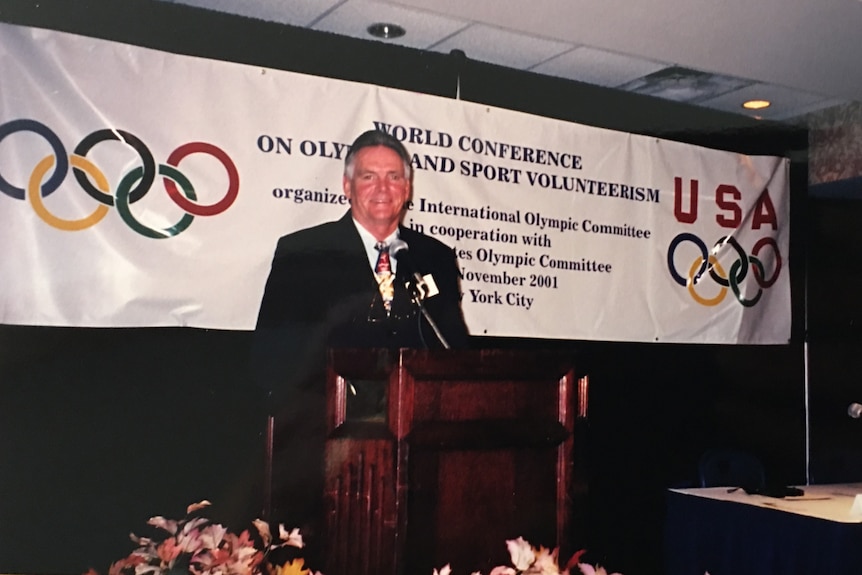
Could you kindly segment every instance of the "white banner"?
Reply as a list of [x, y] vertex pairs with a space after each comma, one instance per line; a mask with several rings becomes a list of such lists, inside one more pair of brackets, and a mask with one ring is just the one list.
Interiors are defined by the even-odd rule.
[[0, 25], [0, 242], [0, 323], [56, 326], [184, 326], [253, 330], [275, 243], [281, 235], [341, 216], [349, 207], [341, 191], [341, 171], [347, 147], [357, 134], [376, 126], [402, 139], [414, 158], [414, 195], [403, 222], [454, 247], [462, 265], [463, 312], [473, 335], [602, 340], [718, 343], [787, 343], [790, 333], [788, 160], [775, 157], [754, 157], [600, 129], [437, 97], [250, 66], [189, 57], [40, 29]]

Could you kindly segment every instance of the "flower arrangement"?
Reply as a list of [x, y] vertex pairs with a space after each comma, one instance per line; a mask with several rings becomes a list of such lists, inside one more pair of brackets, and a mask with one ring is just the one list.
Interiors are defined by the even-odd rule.
[[[299, 529], [286, 530], [283, 525], [279, 525], [279, 540], [274, 542], [268, 522], [258, 519], [253, 522], [256, 534], [247, 529], [238, 535], [204, 517], [192, 516], [196, 512], [212, 504], [207, 500], [187, 507], [187, 516], [181, 520], [170, 520], [160, 516], [152, 517], [147, 523], [165, 533], [164, 537], [156, 538], [138, 537], [133, 533], [129, 536], [138, 546], [130, 555], [113, 563], [109, 569], [109, 575], [310, 575], [310, 571], [304, 567], [304, 558], [295, 558], [280, 565], [271, 564], [271, 552], [286, 547], [302, 548], [304, 544]], [[92, 568], [86, 575], [99, 575]]]
[[[304, 558], [298, 557], [279, 563], [271, 557], [275, 550], [287, 547], [302, 549], [304, 545], [299, 529], [287, 530], [280, 524], [277, 542], [272, 536], [269, 524], [259, 519], [252, 522], [256, 532], [245, 530], [238, 535], [204, 517], [193, 515], [198, 511], [211, 505], [208, 500], [188, 506], [186, 518], [179, 520], [170, 520], [158, 515], [146, 522], [164, 533], [161, 537], [140, 537], [132, 533], [129, 537], [139, 546], [127, 556], [113, 563], [109, 568], [108, 575], [323, 575], [305, 567]], [[576, 566], [581, 575], [609, 575], [603, 567], [580, 563], [584, 550], [576, 552], [561, 571], [557, 561], [557, 551], [541, 547], [537, 549], [521, 537], [506, 542], [513, 566], [496, 566], [488, 575], [574, 575]], [[433, 575], [451, 575], [451, 567], [447, 565], [439, 570], [433, 569]], [[92, 569], [84, 575], [100, 575]], [[482, 575], [477, 571], [471, 575]]]
[[[507, 546], [513, 566], [497, 566], [490, 571], [489, 575], [570, 575], [575, 572], [571, 570], [576, 567], [582, 575], [609, 575], [602, 566], [580, 563], [580, 559], [586, 550], [580, 550], [571, 557], [563, 569], [559, 567], [557, 559], [557, 549], [552, 550], [542, 547], [536, 548], [521, 537], [514, 540], [507, 540]], [[433, 575], [451, 575], [450, 565], [446, 565], [442, 569], [433, 571]], [[482, 575], [478, 571], [471, 575]], [[619, 572], [610, 575], [621, 575]]]

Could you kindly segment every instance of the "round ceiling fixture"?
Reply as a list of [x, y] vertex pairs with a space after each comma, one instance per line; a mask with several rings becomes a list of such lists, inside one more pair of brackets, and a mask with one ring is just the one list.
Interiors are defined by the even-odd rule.
[[406, 34], [406, 30], [402, 27], [396, 24], [388, 23], [375, 23], [367, 27], [367, 32], [372, 36], [382, 39], [392, 39], [401, 37]]
[[766, 108], [770, 106], [771, 102], [767, 100], [750, 100], [743, 103], [742, 106], [743, 108], [753, 110], [757, 110]]

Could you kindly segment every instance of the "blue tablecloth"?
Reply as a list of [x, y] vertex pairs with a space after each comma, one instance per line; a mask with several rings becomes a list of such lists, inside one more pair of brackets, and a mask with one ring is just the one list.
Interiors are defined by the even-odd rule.
[[[777, 498], [774, 503], [763, 498], [756, 499], [757, 505], [694, 495], [700, 490], [668, 491], [665, 536], [665, 559], [666, 575], [742, 575], [862, 575], [862, 522], [841, 522], [787, 511], [772, 506], [790, 507], [794, 504]], [[847, 501], [848, 514], [853, 500], [851, 496]], [[804, 502], [813, 507], [815, 502]]]

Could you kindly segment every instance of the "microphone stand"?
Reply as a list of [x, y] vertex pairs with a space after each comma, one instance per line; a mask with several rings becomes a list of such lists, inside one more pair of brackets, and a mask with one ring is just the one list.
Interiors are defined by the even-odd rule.
[[[451, 349], [451, 347], [445, 338], [434, 320], [426, 310], [422, 301], [428, 294], [429, 289], [425, 281], [422, 276], [412, 264], [407, 256], [408, 252], [408, 244], [399, 238], [393, 241], [389, 246], [389, 253], [404, 265], [408, 266], [409, 275], [411, 280], [408, 283], [412, 292], [414, 302], [434, 332], [438, 340], [446, 350]], [[420, 327], [420, 338], [421, 336], [421, 325]]]
[[421, 277], [416, 273], [411, 283], [413, 295], [413, 300], [441, 343], [444, 349], [452, 349], [434, 320], [428, 312], [422, 302], [426, 294], [427, 287]]

